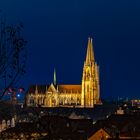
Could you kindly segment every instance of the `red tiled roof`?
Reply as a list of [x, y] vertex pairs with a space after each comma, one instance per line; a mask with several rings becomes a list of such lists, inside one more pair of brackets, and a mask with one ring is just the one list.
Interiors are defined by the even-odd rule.
[[[71, 93], [81, 93], [81, 85], [58, 85], [58, 89], [60, 93], [66, 93], [64, 92]], [[46, 91], [46, 86], [47, 88], [48, 89], [50, 85], [31, 85], [28, 90], [27, 94], [30, 93], [35, 93], [36, 87], [37, 87], [38, 92], [41, 93], [45, 93]], [[57, 90], [57, 86], [53, 86], [56, 88]]]
[[65, 92], [70, 93], [81, 93], [81, 85], [58, 85], [58, 89], [62, 94], [62, 92], [65, 93]]

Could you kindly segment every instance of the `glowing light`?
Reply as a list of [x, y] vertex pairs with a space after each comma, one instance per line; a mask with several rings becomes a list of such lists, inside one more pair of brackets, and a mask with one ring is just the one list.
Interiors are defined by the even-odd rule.
[[20, 94], [17, 94], [17, 97], [20, 97]]

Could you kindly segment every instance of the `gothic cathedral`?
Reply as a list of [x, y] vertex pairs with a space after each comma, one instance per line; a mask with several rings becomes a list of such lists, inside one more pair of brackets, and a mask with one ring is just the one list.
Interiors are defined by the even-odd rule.
[[94, 55], [93, 44], [92, 40], [90, 37], [88, 40], [87, 50], [86, 59], [84, 63], [82, 78], [82, 84], [80, 85], [72, 85], [74, 84], [67, 85], [63, 85], [57, 84], [56, 79], [56, 73], [54, 70], [54, 79], [52, 84], [48, 85], [32, 85], [30, 86], [28, 91], [26, 94], [26, 105], [29, 106], [37, 106], [39, 105], [45, 107], [69, 107], [73, 106], [78, 107], [94, 107], [94, 105], [99, 104], [101, 104], [100, 95], [99, 73], [99, 67], [95, 61]]

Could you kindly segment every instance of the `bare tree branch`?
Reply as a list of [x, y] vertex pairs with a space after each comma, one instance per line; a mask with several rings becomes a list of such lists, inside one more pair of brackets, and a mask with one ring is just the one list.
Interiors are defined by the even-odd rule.
[[25, 72], [25, 65], [27, 56], [26, 47], [27, 41], [25, 41], [25, 40], [21, 34], [22, 28], [23, 30], [23, 26], [20, 22], [20, 24], [16, 26], [8, 25], [2, 21], [1, 20], [0, 29], [0, 99], [1, 99], [10, 87], [14, 87], [17, 82]]

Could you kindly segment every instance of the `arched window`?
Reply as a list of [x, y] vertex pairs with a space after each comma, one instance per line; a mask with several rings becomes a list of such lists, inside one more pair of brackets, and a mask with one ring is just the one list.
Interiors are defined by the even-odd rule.
[[90, 73], [91, 72], [87, 71], [87, 77], [86, 75], [88, 81], [90, 78]]

